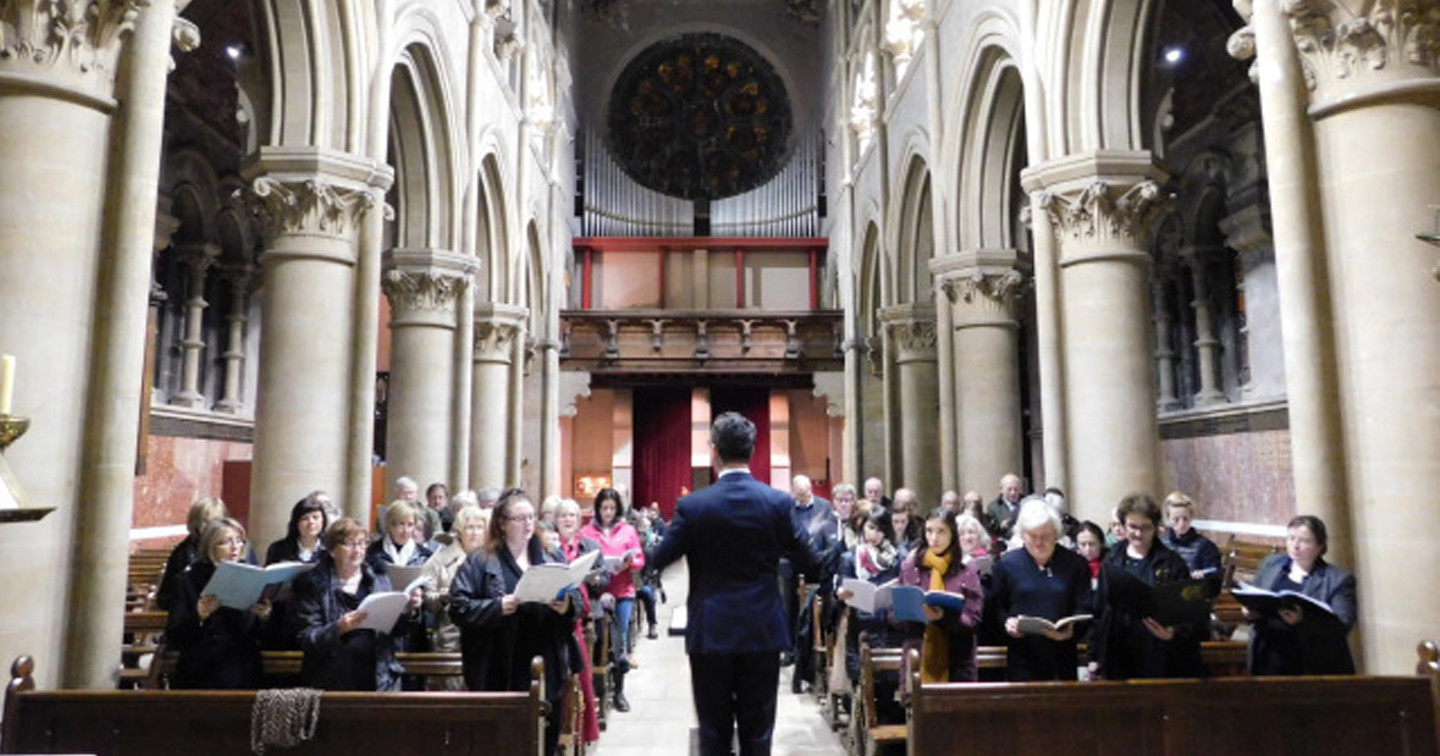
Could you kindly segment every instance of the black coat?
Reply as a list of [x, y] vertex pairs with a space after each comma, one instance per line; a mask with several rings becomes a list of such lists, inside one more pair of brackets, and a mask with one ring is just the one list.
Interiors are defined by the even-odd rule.
[[[1123, 543], [1116, 546], [1106, 557], [1101, 569], [1096, 605], [1100, 612], [1091, 637], [1092, 658], [1099, 663], [1101, 674], [1107, 679], [1200, 677], [1205, 672], [1199, 644], [1209, 635], [1208, 621], [1172, 627], [1176, 636], [1171, 641], [1162, 641], [1150, 633], [1142, 623], [1143, 618], [1120, 609], [1109, 602], [1109, 584], [1111, 571], [1126, 571], [1127, 547]], [[1178, 554], [1171, 550], [1157, 537], [1138, 569], [1130, 572], [1150, 586], [1190, 580], [1190, 568]]]
[[324, 551], [323, 544], [317, 544], [316, 548], [309, 560], [301, 560], [299, 550], [299, 544], [297, 539], [286, 537], [271, 543], [267, 549], [265, 562], [266, 566], [282, 562], [299, 562], [303, 561], [318, 562]]
[[206, 560], [191, 565], [176, 579], [174, 599], [167, 619], [166, 644], [180, 653], [171, 687], [183, 689], [255, 689], [260, 687], [262, 676], [261, 644], [267, 624], [250, 611], [221, 606], [202, 622], [196, 604], [216, 569], [215, 565]]
[[[544, 660], [546, 695], [553, 702], [560, 701], [570, 672], [580, 668], [581, 656], [572, 628], [582, 601], [577, 590], [567, 595], [569, 606], [563, 615], [544, 604], [523, 602], [511, 616], [501, 614], [501, 599], [514, 591], [523, 572], [503, 544], [493, 553], [482, 550], [470, 555], [451, 583], [450, 617], [460, 629], [463, 666], [467, 687], [474, 691], [526, 691], [530, 687], [530, 662], [536, 655]], [[532, 565], [557, 561], [544, 550], [537, 536], [528, 543], [528, 555]]]
[[[296, 579], [288, 617], [290, 634], [305, 653], [300, 677], [305, 685], [328, 690], [387, 691], [400, 690], [401, 669], [394, 656], [395, 645], [392, 635], [363, 629], [341, 635], [337, 624], [342, 615], [355, 609], [369, 594], [393, 590], [389, 579], [383, 575], [376, 575], [364, 564], [359, 587], [354, 595], [345, 593], [331, 557], [327, 553], [317, 567]], [[403, 636], [411, 631], [417, 621], [412, 615], [403, 613], [392, 632], [394, 636]]]
[[[1322, 621], [1317, 617], [1293, 627], [1276, 618], [1260, 617], [1254, 621], [1250, 650], [1250, 664], [1253, 675], [1292, 675], [1355, 674], [1355, 665], [1346, 639], [1357, 619], [1356, 580], [1352, 574], [1320, 559], [1301, 585], [1301, 593], [1331, 605], [1338, 621]], [[1285, 553], [1267, 556], [1257, 570], [1254, 585], [1269, 590], [1277, 590], [1290, 569], [1291, 559]]]

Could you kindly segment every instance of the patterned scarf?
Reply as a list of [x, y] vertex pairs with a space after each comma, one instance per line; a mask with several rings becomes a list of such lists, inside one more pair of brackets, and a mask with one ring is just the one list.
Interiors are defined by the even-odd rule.
[[[921, 653], [921, 683], [939, 683], [948, 682], [949, 670], [949, 643], [945, 632], [937, 622], [928, 622], [925, 628]], [[945, 590], [944, 577], [951, 564], [954, 552], [941, 556], [935, 555], [928, 547], [923, 553], [922, 566], [930, 571], [929, 591]]]

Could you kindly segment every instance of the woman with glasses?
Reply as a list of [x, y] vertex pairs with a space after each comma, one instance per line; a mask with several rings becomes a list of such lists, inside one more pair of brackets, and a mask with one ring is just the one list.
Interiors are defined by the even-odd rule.
[[1208, 635], [1208, 615], [1191, 623], [1166, 625], [1149, 616], [1140, 616], [1117, 599], [1124, 593], [1132, 593], [1122, 585], [1128, 580], [1137, 580], [1149, 587], [1190, 580], [1190, 568], [1179, 554], [1166, 547], [1157, 535], [1162, 523], [1161, 510], [1152, 498], [1143, 494], [1132, 494], [1122, 499], [1117, 514], [1126, 538], [1110, 552], [1102, 564], [1096, 601], [1099, 617], [1092, 630], [1090, 671], [1106, 679], [1198, 677], [1204, 675], [1200, 644]]
[[352, 518], [341, 518], [326, 531], [324, 539], [325, 552], [315, 568], [296, 579], [289, 617], [292, 632], [304, 654], [301, 673], [302, 684], [326, 690], [399, 691], [401, 686], [401, 669], [394, 656], [395, 638], [404, 637], [417, 626], [422, 597], [419, 587], [409, 596], [409, 603], [389, 633], [361, 627], [368, 614], [358, 608], [368, 595], [394, 590], [387, 576], [373, 572], [365, 561], [369, 540], [367, 531]]
[[486, 546], [468, 557], [451, 584], [450, 617], [460, 629], [464, 674], [467, 687], [473, 691], [529, 691], [531, 658], [539, 656], [544, 660], [545, 690], [551, 713], [545, 718], [545, 754], [556, 754], [563, 707], [562, 702], [571, 672], [578, 669], [580, 651], [572, 629], [581, 601], [577, 590], [566, 591], [558, 600], [545, 604], [519, 601], [513, 593], [526, 569], [557, 559], [548, 554], [536, 532], [536, 508], [523, 489], [511, 489], [502, 494], [492, 514]]
[[1023, 632], [1019, 617], [1037, 617], [1053, 622], [1071, 616], [1091, 613], [1092, 596], [1089, 571], [1084, 558], [1058, 545], [1063, 526], [1058, 513], [1038, 497], [1023, 502], [1015, 519], [1015, 530], [1020, 533], [1023, 547], [1008, 551], [995, 562], [986, 596], [987, 608], [993, 603], [1007, 649], [1007, 677], [1012, 681], [1076, 680], [1078, 667], [1078, 637], [1073, 623], [1058, 629], [1045, 628], [1040, 632]]
[[179, 651], [179, 659], [171, 684], [176, 689], [253, 689], [259, 687], [262, 675], [261, 644], [272, 609], [269, 601], [263, 600], [246, 610], [223, 607], [215, 596], [202, 593], [221, 562], [240, 562], [248, 551], [244, 526], [231, 518], [221, 517], [205, 525], [198, 538], [198, 559], [177, 578], [175, 599], [167, 620], [166, 641], [169, 646]]

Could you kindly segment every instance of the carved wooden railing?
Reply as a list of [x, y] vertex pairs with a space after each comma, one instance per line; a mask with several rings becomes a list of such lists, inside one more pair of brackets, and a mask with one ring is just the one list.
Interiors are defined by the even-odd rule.
[[569, 310], [561, 313], [561, 360], [566, 367], [597, 372], [686, 372], [709, 371], [773, 373], [801, 373], [844, 369], [841, 349], [844, 316], [836, 310], [779, 311], [737, 310], [634, 310]]

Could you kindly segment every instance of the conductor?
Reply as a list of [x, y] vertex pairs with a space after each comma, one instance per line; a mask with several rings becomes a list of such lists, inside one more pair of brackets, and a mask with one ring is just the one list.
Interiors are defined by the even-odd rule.
[[679, 500], [673, 520], [653, 557], [653, 565], [660, 569], [683, 556], [688, 557], [690, 587], [687, 603], [686, 650], [690, 660], [692, 689], [699, 725], [701, 756], [728, 756], [737, 730], [741, 756], [769, 756], [774, 725], [781, 651], [788, 648], [790, 635], [777, 580], [779, 558], [788, 556], [796, 570], [813, 575], [819, 562], [805, 537], [797, 531], [789, 514], [795, 505], [791, 495], [757, 481], [747, 469], [757, 436], [754, 424], [736, 412], [724, 412], [712, 423], [710, 445], [721, 469], [716, 483]]

